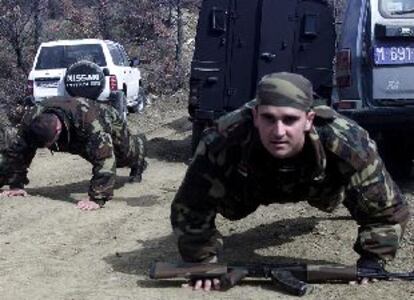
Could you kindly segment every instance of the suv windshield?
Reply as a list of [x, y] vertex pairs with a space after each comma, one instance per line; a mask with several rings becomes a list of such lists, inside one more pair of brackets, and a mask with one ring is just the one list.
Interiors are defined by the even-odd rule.
[[379, 8], [382, 15], [386, 18], [414, 18], [414, 0], [381, 0], [379, 4]]
[[106, 63], [102, 48], [100, 44], [87, 44], [83, 45], [59, 46], [46, 47], [42, 47], [39, 54], [36, 66], [36, 69], [40, 70], [45, 69], [50, 69], [67, 68], [74, 63], [80, 60], [87, 60], [93, 62], [102, 67], [107, 65]]

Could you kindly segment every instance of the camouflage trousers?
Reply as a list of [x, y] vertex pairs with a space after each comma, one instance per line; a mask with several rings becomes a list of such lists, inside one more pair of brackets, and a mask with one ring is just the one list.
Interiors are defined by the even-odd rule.
[[143, 169], [145, 165], [146, 149], [146, 143], [147, 141], [145, 135], [143, 134], [132, 135], [127, 128], [125, 124], [121, 124], [119, 128], [115, 127], [112, 133], [113, 146], [116, 159], [116, 168], [129, 167], [137, 167]]

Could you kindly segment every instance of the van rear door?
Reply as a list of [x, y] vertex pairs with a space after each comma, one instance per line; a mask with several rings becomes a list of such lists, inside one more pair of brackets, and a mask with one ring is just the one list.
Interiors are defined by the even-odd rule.
[[332, 7], [326, 0], [296, 0], [284, 1], [264, 0], [261, 9], [261, 17], [260, 40], [258, 55], [258, 79], [268, 73], [285, 71], [302, 74], [312, 82], [315, 90], [325, 98], [329, 98], [331, 93], [333, 69], [332, 64], [335, 51], [335, 27]]
[[230, 17], [230, 25], [228, 29], [228, 34], [225, 78], [224, 103], [226, 111], [231, 111], [239, 107], [253, 98], [257, 80], [257, 46], [259, 42], [258, 37], [261, 28], [259, 22], [262, 11], [259, 5], [261, 1], [253, 0], [240, 0], [233, 1], [229, 11]]
[[229, 32], [229, 12], [230, 8], [228, 0], [209, 0], [202, 2], [197, 28], [197, 33], [195, 41], [195, 48], [191, 68], [190, 87], [189, 110], [190, 115], [195, 119], [200, 120], [214, 120], [217, 116], [217, 112], [223, 111], [224, 103], [225, 69]]
[[371, 52], [373, 65], [372, 72], [372, 100], [374, 105], [411, 104], [414, 102], [414, 88], [413, 84], [414, 72], [414, 2], [410, 0], [378, 0], [378, 10], [372, 6], [372, 54]]
[[301, 74], [310, 80], [313, 84], [314, 90], [321, 96], [326, 99], [330, 98], [332, 86], [333, 66], [333, 58], [335, 54], [335, 43], [336, 37], [334, 21], [333, 10], [329, 3], [323, 0], [314, 1], [299, 1], [296, 14], [298, 19], [296, 30], [296, 39], [294, 53], [294, 61], [293, 72]]
[[258, 50], [258, 73], [257, 71], [258, 80], [265, 75], [273, 72], [288, 71], [292, 71], [293, 51], [295, 38], [296, 20], [297, 22], [296, 13], [297, 0], [280, 1], [268, 0], [263, 0], [261, 10], [259, 49]]
[[[225, 113], [234, 110], [253, 98], [257, 81], [257, 56], [261, 24], [257, 22], [262, 14], [261, 1], [257, 0], [203, 0], [199, 17], [195, 44], [196, 46], [191, 67], [189, 112], [196, 119], [212, 120]], [[264, 1], [272, 3], [276, 8], [275, 1]]]

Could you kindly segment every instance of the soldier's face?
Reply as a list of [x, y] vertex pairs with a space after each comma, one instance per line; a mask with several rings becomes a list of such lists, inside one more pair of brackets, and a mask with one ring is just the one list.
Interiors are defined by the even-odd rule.
[[259, 133], [262, 144], [269, 153], [276, 158], [283, 159], [293, 157], [299, 153], [300, 153], [303, 148], [305, 140], [305, 135], [312, 127], [314, 116], [314, 112], [305, 112], [301, 110], [290, 107], [279, 107], [267, 105], [258, 105], [253, 111], [254, 123]]
[[62, 131], [62, 124], [60, 120], [58, 120], [58, 122], [56, 124], [55, 128], [54, 128], [56, 133], [55, 134], [54, 138], [52, 140], [45, 144], [44, 148], [49, 148], [59, 139], [61, 131]]

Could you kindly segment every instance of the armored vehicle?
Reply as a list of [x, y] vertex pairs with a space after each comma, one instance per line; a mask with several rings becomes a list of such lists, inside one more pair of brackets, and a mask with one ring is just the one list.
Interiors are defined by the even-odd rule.
[[193, 124], [193, 149], [197, 144], [202, 130], [218, 117], [237, 108], [254, 97], [257, 82], [266, 74], [274, 72], [285, 71], [300, 73], [312, 81], [317, 94], [321, 97], [330, 98], [332, 75], [332, 64], [335, 47], [335, 29], [332, 6], [325, 0], [203, 0], [199, 16], [195, 44], [195, 49], [191, 67], [189, 104], [188, 108]]
[[413, 83], [414, 73], [414, 0], [349, 0], [347, 9], [344, 16], [336, 60], [336, 68], [337, 98], [332, 100], [333, 106], [340, 112], [355, 120], [369, 131], [377, 142], [381, 153], [389, 170], [394, 176], [405, 177], [410, 174], [414, 150], [414, 87]]

